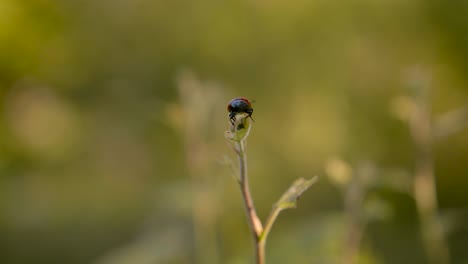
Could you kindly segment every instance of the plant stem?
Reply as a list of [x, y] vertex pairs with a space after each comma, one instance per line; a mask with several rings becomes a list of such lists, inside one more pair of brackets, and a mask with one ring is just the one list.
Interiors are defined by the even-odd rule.
[[280, 210], [272, 210], [266, 221], [265, 226], [260, 238], [260, 242], [264, 244], [266, 243], [267, 237], [276, 219], [280, 212]]
[[421, 222], [423, 239], [429, 263], [440, 264], [450, 263], [450, 258], [449, 247], [444, 232], [444, 228], [441, 222], [438, 210], [438, 206], [436, 186], [436, 181], [434, 173], [434, 156], [433, 151], [434, 133], [430, 115], [430, 107], [427, 89], [423, 90], [415, 97], [416, 103], [416, 108], [410, 121], [410, 129], [416, 149], [417, 156], [414, 180], [414, 192], [415, 200]]
[[257, 215], [252, 196], [249, 189], [247, 164], [246, 149], [246, 138], [248, 135], [251, 127], [248, 118], [251, 116], [243, 112], [243, 114], [238, 114], [234, 120], [235, 124], [231, 118], [231, 125], [230, 130], [225, 132], [226, 138], [234, 142], [234, 149], [238, 157], [239, 163], [239, 174], [238, 181], [240, 188], [246, 213], [247, 219], [254, 243], [255, 261], [256, 264], [265, 264], [265, 251], [266, 239], [279, 212], [285, 209], [291, 208], [295, 208], [297, 200], [302, 193], [308, 189], [317, 180], [317, 176], [307, 180], [303, 178], [297, 179], [287, 191], [283, 194], [279, 200], [273, 207], [272, 211], [267, 219], [265, 228], [264, 229], [262, 223]]
[[360, 181], [354, 176], [349, 184], [346, 189], [345, 194], [345, 210], [348, 218], [348, 222], [349, 226], [345, 246], [345, 252], [343, 260], [343, 264], [353, 264], [358, 263], [359, 257], [360, 248], [365, 222], [362, 216], [363, 215], [362, 208], [362, 204], [364, 193], [363, 188]]
[[265, 264], [265, 244], [260, 242], [260, 237], [263, 231], [262, 223], [257, 215], [251, 194], [249, 189], [247, 167], [247, 159], [245, 151], [245, 140], [240, 140], [242, 141], [236, 142], [236, 152], [238, 156], [240, 173], [239, 182], [240, 187], [246, 213], [247, 218], [249, 225], [250, 230], [251, 230], [255, 247], [255, 254], [256, 264]]

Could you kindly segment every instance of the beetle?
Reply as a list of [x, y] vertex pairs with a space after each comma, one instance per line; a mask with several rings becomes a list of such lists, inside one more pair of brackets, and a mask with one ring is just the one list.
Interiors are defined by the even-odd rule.
[[247, 113], [249, 117], [253, 120], [252, 116], [253, 112], [252, 104], [247, 98], [241, 97], [237, 97], [239, 98], [235, 98], [230, 101], [227, 107], [227, 111], [229, 112], [230, 123], [234, 125], [235, 119], [236, 114], [243, 113]]

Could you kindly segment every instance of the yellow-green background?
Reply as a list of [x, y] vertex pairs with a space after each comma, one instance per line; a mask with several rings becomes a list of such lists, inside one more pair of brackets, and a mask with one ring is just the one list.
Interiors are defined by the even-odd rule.
[[[81, 264], [210, 263], [243, 264], [251, 260], [251, 242], [237, 185], [229, 168], [230, 161], [236, 161], [224, 138], [224, 130], [228, 128], [227, 102], [238, 95], [254, 99], [254, 125], [247, 145], [251, 188], [260, 216], [264, 218], [274, 202], [295, 178], [321, 175], [320, 180], [301, 198], [297, 209], [283, 212], [272, 230], [267, 247], [268, 263], [340, 263], [347, 224], [342, 187], [329, 179], [325, 167], [338, 158], [355, 171], [363, 167], [372, 169], [375, 177], [397, 183], [377, 185], [366, 190], [366, 199], [379, 201], [376, 216], [366, 225], [358, 263], [427, 263], [414, 198], [402, 188], [412, 177], [417, 157], [407, 123], [401, 119], [415, 88], [429, 90], [433, 119], [468, 104], [468, 2], [461, 0], [380, 0], [319, 1], [240, 0], [224, 1], [150, 0], [0, 0], [0, 262], [5, 264], [42, 263]], [[434, 146], [434, 162], [440, 212], [448, 231], [447, 237], [453, 263], [468, 263], [468, 194], [468, 133], [465, 129], [437, 141]]]

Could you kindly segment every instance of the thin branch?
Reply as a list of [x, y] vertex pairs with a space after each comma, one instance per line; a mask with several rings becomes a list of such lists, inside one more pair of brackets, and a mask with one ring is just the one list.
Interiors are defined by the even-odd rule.
[[345, 252], [343, 260], [343, 264], [353, 264], [358, 263], [359, 257], [359, 253], [362, 240], [365, 223], [365, 221], [363, 218], [363, 206], [364, 192], [362, 184], [357, 177], [353, 177], [346, 189], [345, 194], [345, 209], [348, 219], [348, 231], [345, 246]]
[[417, 156], [414, 179], [414, 192], [415, 200], [421, 222], [423, 239], [430, 263], [439, 264], [443, 264], [450, 263], [450, 256], [449, 249], [444, 232], [444, 229], [439, 217], [436, 184], [434, 172], [434, 163], [433, 144], [435, 140], [433, 128], [431, 123], [430, 112], [431, 111], [429, 101], [427, 88], [421, 87], [420, 93], [415, 97], [417, 106], [412, 115], [409, 125], [411, 134], [416, 148]]
[[265, 252], [264, 248], [259, 243], [259, 238], [263, 230], [261, 222], [256, 212], [252, 197], [250, 192], [248, 180], [247, 167], [247, 162], [245, 150], [245, 140], [240, 140], [242, 141], [236, 142], [236, 146], [239, 162], [240, 173], [239, 182], [247, 218], [249, 225], [253, 238], [255, 246], [255, 256], [257, 264], [265, 264]]
[[255, 247], [255, 256], [256, 264], [265, 264], [265, 251], [266, 239], [279, 212], [285, 209], [296, 207], [296, 202], [300, 195], [310, 187], [317, 179], [317, 177], [307, 180], [303, 178], [296, 180], [290, 188], [285, 192], [274, 206], [272, 212], [266, 222], [265, 230], [262, 223], [257, 215], [251, 194], [249, 188], [247, 168], [247, 160], [245, 146], [247, 137], [250, 131], [251, 126], [248, 113], [238, 113], [232, 122], [229, 131], [225, 131], [225, 137], [234, 143], [234, 150], [238, 157], [239, 163], [239, 176], [238, 181], [240, 188], [246, 213], [247, 219], [252, 235]]
[[280, 212], [280, 210], [276, 209], [277, 210], [273, 209], [267, 219], [265, 225], [263, 232], [261, 235], [260, 240], [261, 243], [266, 243], [267, 237], [271, 230], [273, 225], [277, 218]]

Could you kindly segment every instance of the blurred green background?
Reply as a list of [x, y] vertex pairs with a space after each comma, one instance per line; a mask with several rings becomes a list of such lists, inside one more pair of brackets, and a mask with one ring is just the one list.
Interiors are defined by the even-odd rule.
[[[296, 178], [317, 175], [321, 178], [300, 200], [297, 209], [282, 212], [268, 240], [267, 251], [268, 263], [352, 263], [352, 254], [357, 263], [438, 263], [430, 253], [447, 248], [445, 263], [468, 263], [468, 194], [468, 134], [466, 129], [468, 94], [468, 2], [463, 0], [404, 1], [400, 0], [300, 1], [252, 0], [223, 1], [81, 0], [0, 0], [0, 262], [5, 264], [42, 263], [144, 264], [155, 263], [237, 264], [251, 263], [252, 246], [239, 191], [230, 169], [237, 162], [223, 135], [228, 126], [226, 106], [233, 97], [244, 96], [254, 100], [254, 123], [248, 147], [251, 189], [262, 220], [276, 200]], [[412, 182], [423, 161], [429, 162], [429, 175], [434, 172], [438, 203], [427, 215], [419, 213]], [[443, 229], [435, 251], [426, 245], [436, 227]], [[350, 243], [347, 237], [355, 231], [359, 238]]]

